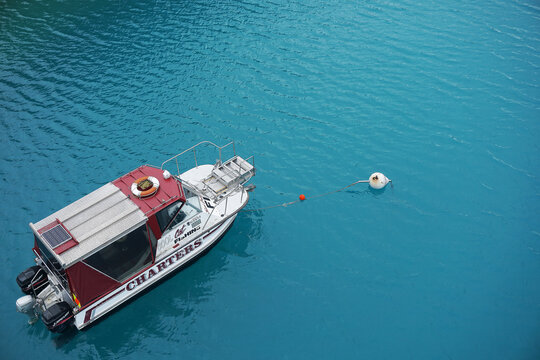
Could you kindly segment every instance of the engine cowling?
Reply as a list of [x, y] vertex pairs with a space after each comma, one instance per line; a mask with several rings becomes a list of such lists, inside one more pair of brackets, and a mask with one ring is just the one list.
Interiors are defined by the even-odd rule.
[[40, 266], [36, 265], [27, 269], [22, 272], [17, 276], [16, 281], [19, 286], [24, 293], [30, 295], [38, 295], [48, 284], [48, 278], [46, 273]]

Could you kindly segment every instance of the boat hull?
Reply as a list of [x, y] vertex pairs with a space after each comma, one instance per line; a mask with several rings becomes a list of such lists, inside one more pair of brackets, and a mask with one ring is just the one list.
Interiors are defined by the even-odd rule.
[[237, 215], [233, 214], [212, 230], [207, 233], [192, 240], [188, 243], [173, 249], [167, 254], [163, 256], [152, 265], [131, 278], [118, 287], [102, 297], [95, 300], [90, 304], [79, 310], [75, 316], [74, 324], [80, 330], [85, 328], [112, 311], [124, 303], [135, 297], [174, 273], [192, 264], [216, 245], [231, 227]]

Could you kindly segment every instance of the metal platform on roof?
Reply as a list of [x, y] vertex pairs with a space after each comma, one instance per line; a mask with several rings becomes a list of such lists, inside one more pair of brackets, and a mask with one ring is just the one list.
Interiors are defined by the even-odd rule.
[[147, 218], [137, 205], [130, 199], [115, 185], [108, 183], [89, 194], [38, 222], [30, 225], [35, 234], [44, 239], [43, 235], [46, 231], [39, 234], [40, 230], [54, 223], [58, 220], [79, 244], [59, 254], [55, 254], [49, 241], [42, 241], [55, 256], [63, 267], [67, 267], [98, 250], [144, 223]]

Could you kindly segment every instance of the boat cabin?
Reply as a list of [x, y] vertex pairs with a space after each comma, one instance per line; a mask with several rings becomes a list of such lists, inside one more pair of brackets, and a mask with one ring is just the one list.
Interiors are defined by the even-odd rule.
[[177, 178], [158, 168], [147, 166], [142, 166], [101, 187], [89, 194], [38, 222], [30, 225], [35, 236], [34, 252], [48, 269], [50, 273], [55, 274], [60, 284], [73, 298], [69, 300], [80, 308], [87, 306], [106, 294], [128, 282], [133, 278], [153, 265], [158, 257], [158, 241], [174, 227], [182, 223], [187, 223], [202, 211], [199, 196], [183, 186]]

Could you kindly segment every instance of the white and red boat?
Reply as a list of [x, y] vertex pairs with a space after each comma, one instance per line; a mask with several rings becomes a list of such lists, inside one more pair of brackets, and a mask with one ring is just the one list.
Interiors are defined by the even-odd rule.
[[[28, 313], [34, 322], [39, 316], [51, 332], [61, 332], [72, 325], [81, 330], [168, 275], [190, 264], [216, 244], [231, 226], [240, 210], [248, 203], [248, 192], [255, 186], [246, 184], [255, 174], [253, 157], [244, 159], [236, 155], [233, 142], [221, 147], [208, 141], [204, 141], [165, 161], [160, 167], [142, 166], [101, 187], [71, 204], [36, 223], [29, 224], [34, 236], [35, 265], [24, 271], [16, 279], [25, 295], [17, 300], [17, 311]], [[216, 164], [197, 165], [197, 152], [202, 145], [213, 147], [220, 153]], [[185, 154], [194, 155], [195, 167], [181, 173], [178, 160]], [[226, 148], [234, 155], [226, 161], [221, 161], [222, 151]], [[178, 175], [172, 175], [167, 169], [171, 164]]]

